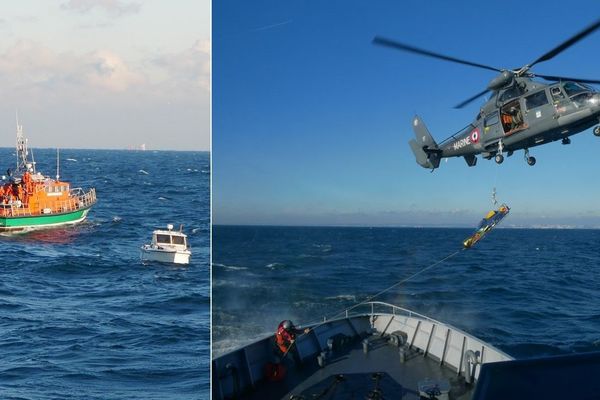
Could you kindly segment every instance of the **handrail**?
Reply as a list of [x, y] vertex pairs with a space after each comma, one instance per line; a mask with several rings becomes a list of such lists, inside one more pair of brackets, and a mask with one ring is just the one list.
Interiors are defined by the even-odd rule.
[[[346, 312], [339, 313], [337, 315], [345, 314], [342, 317], [329, 320], [325, 318], [326, 322], [334, 322], [347, 319], [354, 317], [367, 316], [371, 316], [385, 313], [382, 312], [375, 312], [375, 306], [378, 305], [392, 308], [392, 312], [401, 311], [410, 318], [415, 317], [429, 322], [435, 324], [449, 328], [464, 336], [478, 340], [476, 337], [450, 324], [433, 319], [424, 315], [405, 308], [388, 303], [379, 301], [369, 301], [361, 305], [369, 308], [364, 312], [353, 312], [346, 314]], [[307, 324], [300, 325], [303, 327], [309, 327], [317, 325], [321, 325], [324, 321], [315, 321]], [[513, 358], [511, 356], [489, 344], [488, 347], [492, 348], [497, 352], [509, 358]], [[235, 352], [240, 349], [235, 349], [222, 354], [218, 358], [223, 357]], [[264, 340], [271, 335], [254, 341], [245, 345], [248, 346]], [[346, 311], [350, 310], [352, 308], [348, 308]]]
[[[81, 188], [74, 188], [69, 191], [69, 199], [52, 203], [51, 206], [60, 213], [67, 212], [72, 212], [91, 207], [91, 206], [97, 202], [95, 188], [91, 188], [87, 193]], [[30, 207], [24, 208], [25, 204], [21, 202], [18, 206], [16, 202], [11, 204], [3, 204], [0, 211], [0, 215], [6, 217], [32, 216], [43, 215], [49, 215], [42, 212], [36, 213], [32, 213]], [[39, 206], [39, 210], [44, 210], [51, 204], [42, 203]]]
[[[466, 336], [473, 337], [472, 335], [448, 323], [439, 321], [432, 318], [408, 309], [390, 303], [378, 301], [370, 301], [365, 303], [365, 305], [371, 305], [371, 310], [370, 315], [382, 314], [374, 311], [375, 305], [379, 305], [389, 307], [391, 308], [394, 314], [397, 310], [402, 312], [409, 317], [416, 317], [437, 325], [443, 325], [448, 327]], [[358, 312], [351, 315], [364, 315], [365, 313]]]

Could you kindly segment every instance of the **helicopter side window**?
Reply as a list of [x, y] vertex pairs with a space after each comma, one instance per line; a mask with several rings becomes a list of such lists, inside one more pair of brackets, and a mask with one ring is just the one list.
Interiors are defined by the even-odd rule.
[[526, 106], [527, 110], [530, 110], [534, 108], [539, 107], [548, 103], [548, 100], [546, 95], [545, 90], [543, 90], [526, 97]]
[[551, 90], [550, 88], [552, 98], [555, 103], [560, 101], [564, 99], [566, 97], [565, 96], [561, 90], [560, 87], [556, 86], [557, 87], [551, 87]]
[[498, 113], [497, 111], [493, 113], [486, 116], [484, 125], [485, 127], [489, 127], [498, 123], [499, 122], [499, 118]]

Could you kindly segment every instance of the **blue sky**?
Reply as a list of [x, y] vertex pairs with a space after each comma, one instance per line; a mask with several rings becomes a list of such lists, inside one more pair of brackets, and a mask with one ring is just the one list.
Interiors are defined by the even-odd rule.
[[209, 150], [210, 144], [210, 0], [179, 0], [168, 2], [161, 0], [22, 0], [3, 4], [0, 22], [0, 96], [3, 100], [0, 110], [0, 147], [13, 147], [15, 139], [15, 110], [19, 111], [21, 122], [33, 147], [89, 148], [137, 148], [144, 143], [148, 149]]
[[[493, 72], [418, 56], [372, 45], [373, 36], [380, 35], [452, 56], [502, 68], [515, 68], [529, 63], [596, 20], [600, 15], [597, 1], [572, 1], [567, 10], [562, 2], [539, 2], [351, 1], [224, 1], [213, 4], [213, 222], [219, 224], [364, 225], [473, 225], [491, 205], [491, 190], [496, 185], [499, 198], [513, 208], [506, 225], [573, 225], [600, 226], [600, 189], [598, 183], [600, 141], [589, 131], [574, 136], [569, 147], [556, 142], [530, 150], [539, 162], [533, 167], [527, 166], [520, 151], [500, 165], [480, 159], [476, 168], [469, 168], [461, 157], [450, 159], [432, 174], [417, 165], [407, 143], [413, 136], [410, 122], [415, 113], [421, 115], [438, 142], [470, 123], [484, 100], [477, 101], [459, 111], [451, 107], [483, 89], [494, 76]], [[600, 79], [600, 30], [550, 61], [536, 65], [533, 72]]]

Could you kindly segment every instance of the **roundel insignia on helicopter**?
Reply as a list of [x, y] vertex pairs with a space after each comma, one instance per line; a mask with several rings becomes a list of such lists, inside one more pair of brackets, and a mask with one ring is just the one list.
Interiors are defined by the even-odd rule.
[[472, 143], [478, 143], [479, 139], [479, 131], [477, 128], [473, 130], [470, 135], [470, 139]]

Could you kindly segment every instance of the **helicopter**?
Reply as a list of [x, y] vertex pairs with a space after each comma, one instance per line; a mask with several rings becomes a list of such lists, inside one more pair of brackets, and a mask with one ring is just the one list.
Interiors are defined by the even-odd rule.
[[[572, 143], [569, 137], [595, 126], [592, 133], [596, 136], [600, 136], [600, 95], [590, 84], [599, 84], [600, 80], [584, 79], [535, 74], [530, 70], [534, 65], [551, 59], [596, 30], [600, 27], [600, 19], [531, 63], [515, 69], [503, 69], [464, 60], [419, 48], [378, 36], [374, 37], [373, 44], [457, 63], [499, 72], [489, 83], [486, 89], [455, 106], [461, 108], [491, 91], [490, 97], [481, 108], [474, 121], [458, 132], [438, 144], [419, 116], [415, 116], [412, 122], [415, 137], [409, 144], [418, 164], [433, 171], [438, 167], [442, 158], [463, 157], [469, 167], [476, 166], [478, 155], [487, 160], [493, 158], [498, 165], [504, 161], [504, 152], [508, 157], [518, 150], [524, 150], [524, 158], [531, 167], [537, 162], [529, 153], [529, 148], [559, 140], [565, 145]], [[547, 84], [533, 81], [535, 76], [554, 83]]]

